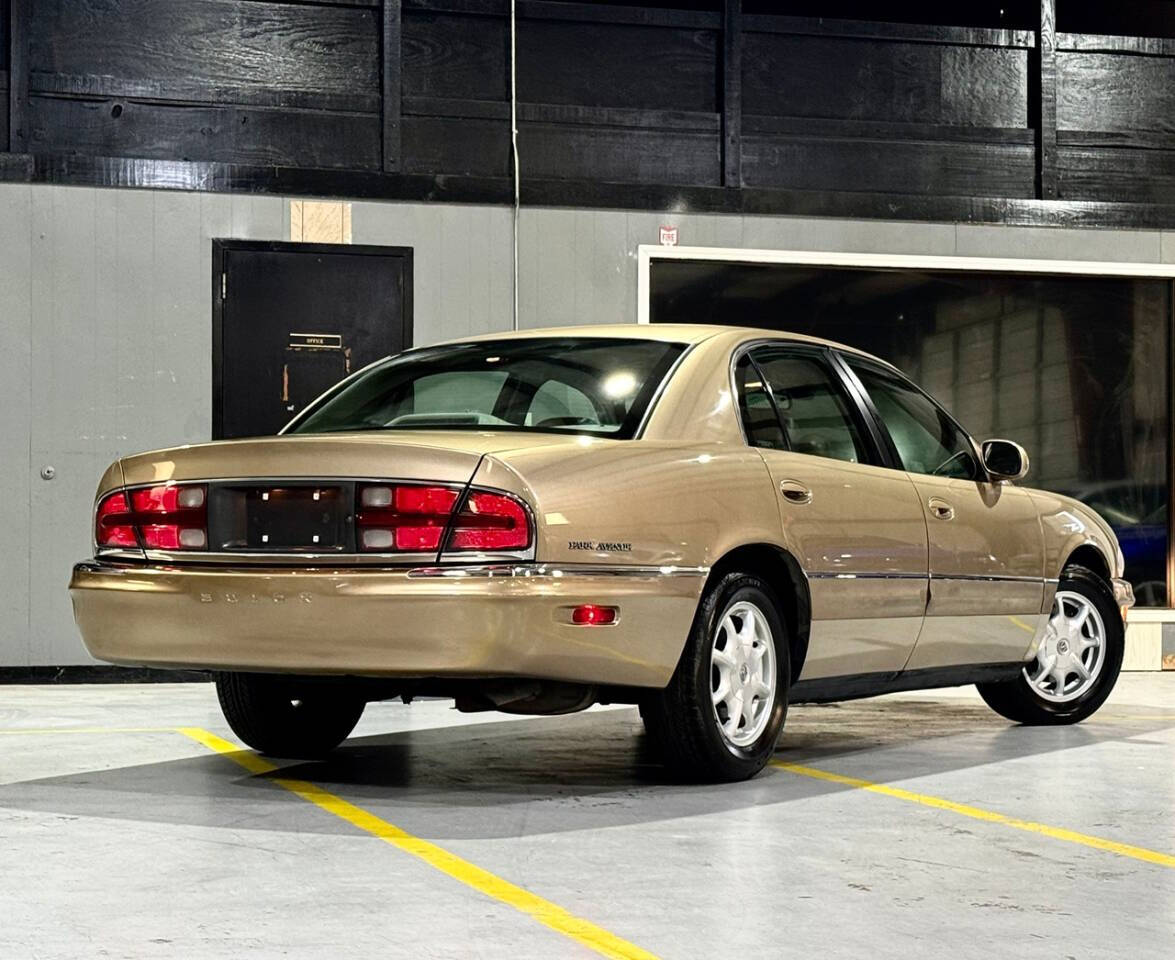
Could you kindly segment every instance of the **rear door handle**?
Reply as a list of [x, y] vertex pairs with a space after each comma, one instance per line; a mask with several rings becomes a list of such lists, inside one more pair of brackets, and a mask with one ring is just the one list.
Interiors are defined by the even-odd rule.
[[812, 490], [798, 481], [789, 479], [785, 479], [780, 482], [780, 491], [783, 497], [790, 502], [798, 504], [809, 504], [812, 500]]
[[953, 519], [955, 514], [953, 506], [947, 501], [937, 497], [931, 497], [928, 501], [928, 505], [931, 512], [934, 517], [941, 520], [949, 520]]

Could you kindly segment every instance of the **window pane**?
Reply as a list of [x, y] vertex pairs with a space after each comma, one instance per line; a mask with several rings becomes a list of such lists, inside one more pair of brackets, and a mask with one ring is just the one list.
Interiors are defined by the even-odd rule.
[[382, 362], [338, 386], [295, 421], [287, 432], [306, 433], [364, 430], [477, 429], [586, 432], [624, 439], [634, 435], [657, 389], [684, 347], [680, 344], [649, 340], [584, 337], [536, 337], [463, 343], [409, 351]]
[[1170, 435], [1168, 370], [1171, 353], [1172, 282], [1160, 279], [887, 269], [875, 270], [810, 265], [740, 264], [677, 260], [652, 262], [650, 311], [654, 320], [721, 323], [810, 334], [849, 344], [889, 360], [944, 406], [979, 441], [998, 436], [1022, 443], [1032, 459], [1025, 485], [1067, 493], [1092, 505], [1114, 528], [1126, 558], [1126, 573], [1142, 606], [1166, 604], [1168, 472]]
[[820, 360], [779, 351], [773, 348], [763, 348], [752, 352], [771, 390], [780, 414], [788, 446], [792, 451], [853, 462], [864, 462], [868, 459], [853, 416], [832, 371]]
[[736, 374], [739, 396], [740, 412], [748, 442], [752, 446], [776, 449], [786, 449], [786, 445], [774, 406], [748, 355], [744, 354], [737, 363]]
[[974, 480], [978, 474], [978, 464], [971, 442], [934, 403], [907, 382], [881, 367], [845, 358], [868, 392], [896, 447], [904, 467], [910, 472]]

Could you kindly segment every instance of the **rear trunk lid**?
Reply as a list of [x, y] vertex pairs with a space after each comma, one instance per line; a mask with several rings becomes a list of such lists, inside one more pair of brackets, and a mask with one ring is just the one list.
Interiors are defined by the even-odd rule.
[[214, 442], [158, 450], [127, 457], [111, 467], [103, 479], [100, 495], [115, 487], [188, 481], [259, 479], [403, 479], [465, 484], [470, 480], [483, 455], [562, 442], [563, 438], [555, 435], [500, 432], [429, 431], [393, 432], [388, 431], [284, 436]]
[[[124, 524], [137, 524], [138, 549], [122, 540], [116, 553], [170, 562], [224, 563], [315, 562], [347, 556], [353, 562], [407, 562], [437, 559], [442, 530], [452, 528], [451, 511], [461, 514], [459, 490], [469, 484], [485, 455], [567, 442], [563, 436], [534, 434], [448, 431], [384, 431], [271, 437], [218, 442], [165, 449], [131, 456], [112, 465], [100, 484], [99, 499], [109, 496]], [[175, 487], [194, 486], [198, 502], [181, 509], [175, 505]], [[124, 486], [131, 491], [126, 495], [112, 492]]]

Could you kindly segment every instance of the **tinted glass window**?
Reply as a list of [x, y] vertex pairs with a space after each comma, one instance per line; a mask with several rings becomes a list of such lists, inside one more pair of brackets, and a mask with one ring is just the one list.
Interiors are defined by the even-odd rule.
[[[939, 401], [978, 440], [1001, 436], [1024, 445], [1031, 459], [1027, 485], [1069, 494], [1094, 506], [1112, 525], [1126, 557], [1126, 574], [1141, 605], [1167, 605], [1168, 534], [1163, 516], [1168, 506], [1172, 427], [1169, 364], [1175, 286], [1170, 279], [902, 269], [865, 269], [797, 264], [758, 264], [654, 259], [650, 267], [650, 315], [653, 321], [717, 323], [809, 334], [849, 344], [890, 362]], [[1113, 18], [1140, 6], [1136, 4], [1083, 5]], [[1074, 15], [1074, 4], [1061, 5]]]
[[868, 458], [858, 425], [835, 374], [818, 356], [797, 353], [784, 348], [767, 347], [751, 351], [778, 408], [787, 447], [795, 452], [854, 462], [866, 462]]
[[377, 364], [335, 388], [290, 425], [289, 434], [366, 430], [456, 429], [584, 432], [621, 439], [633, 436], [660, 383], [685, 346], [650, 340], [545, 337], [454, 344], [410, 351]]
[[753, 446], [774, 449], [786, 449], [786, 444], [774, 406], [758, 371], [751, 362], [749, 354], [743, 354], [736, 366], [736, 378], [741, 416], [748, 443]]
[[869, 364], [847, 357], [847, 362], [865, 386], [896, 448], [905, 470], [917, 473], [969, 479], [978, 477], [978, 462], [970, 440], [935, 403], [910, 383], [882, 367]]

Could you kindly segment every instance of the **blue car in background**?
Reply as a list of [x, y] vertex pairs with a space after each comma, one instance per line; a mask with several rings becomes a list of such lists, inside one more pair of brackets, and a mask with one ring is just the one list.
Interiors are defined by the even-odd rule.
[[1137, 605], [1142, 606], [1167, 606], [1166, 572], [1167, 566], [1168, 505], [1166, 488], [1158, 484], [1135, 484], [1128, 481], [1111, 481], [1068, 491], [1069, 495], [1094, 509], [1109, 523], [1117, 537], [1124, 556], [1126, 578], [1133, 584]]

